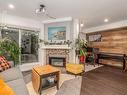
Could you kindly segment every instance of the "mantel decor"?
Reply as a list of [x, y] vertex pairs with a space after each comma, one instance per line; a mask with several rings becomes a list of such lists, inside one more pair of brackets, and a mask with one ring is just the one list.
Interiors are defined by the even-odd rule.
[[68, 48], [72, 43], [73, 42], [69, 40], [62, 42], [63, 41], [59, 42], [55, 41], [53, 43], [52, 39], [51, 41], [47, 41], [40, 39], [39, 42], [44, 44], [45, 45], [68, 45]]

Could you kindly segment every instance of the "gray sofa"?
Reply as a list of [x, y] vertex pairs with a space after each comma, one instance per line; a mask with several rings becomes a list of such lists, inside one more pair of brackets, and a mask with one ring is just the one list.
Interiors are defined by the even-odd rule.
[[24, 81], [23, 78], [22, 74], [19, 68], [17, 66], [16, 68], [12, 68], [7, 70], [0, 73], [0, 77], [1, 75], [2, 77], [7, 84], [13, 89], [16, 95], [29, 95], [29, 94]]

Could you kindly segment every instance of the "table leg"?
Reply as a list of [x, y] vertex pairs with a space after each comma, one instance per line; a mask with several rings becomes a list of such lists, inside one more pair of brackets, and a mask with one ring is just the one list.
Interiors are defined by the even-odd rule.
[[99, 67], [99, 55], [97, 55], [96, 63], [98, 64]]
[[39, 91], [39, 95], [41, 95], [42, 89], [42, 81], [40, 76], [40, 84]]
[[57, 90], [59, 90], [59, 83], [60, 77], [60, 73], [59, 71], [56, 75], [57, 85]]

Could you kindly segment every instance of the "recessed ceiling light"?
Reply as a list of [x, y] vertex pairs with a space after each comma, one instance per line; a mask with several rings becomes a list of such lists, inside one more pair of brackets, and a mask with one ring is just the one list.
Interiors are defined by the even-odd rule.
[[10, 4], [8, 5], [10, 9], [14, 9], [16, 7], [12, 4]]
[[85, 25], [82, 23], [81, 22], [80, 27], [83, 27]]
[[109, 22], [109, 19], [105, 18], [107, 19], [104, 19], [104, 22]]

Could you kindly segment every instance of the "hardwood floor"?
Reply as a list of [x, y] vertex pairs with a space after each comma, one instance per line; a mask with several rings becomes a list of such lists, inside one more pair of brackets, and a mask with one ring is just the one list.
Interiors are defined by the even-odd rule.
[[127, 72], [122, 72], [122, 70], [114, 67], [107, 66], [103, 66], [103, 67], [98, 68], [89, 72], [85, 73], [83, 76], [81, 91], [81, 94], [79, 95], [127, 95]]

